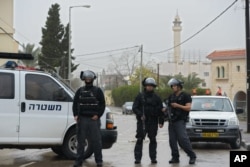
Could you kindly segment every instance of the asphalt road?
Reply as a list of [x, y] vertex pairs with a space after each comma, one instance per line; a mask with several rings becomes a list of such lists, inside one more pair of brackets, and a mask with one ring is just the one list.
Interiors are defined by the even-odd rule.
[[[135, 143], [135, 133], [136, 121], [134, 115], [121, 115], [121, 109], [117, 108], [110, 108], [114, 113], [115, 122], [118, 128], [118, 140], [111, 149], [103, 150], [104, 167], [165, 167], [169, 166], [180, 167], [196, 166], [201, 167], [216, 166], [225, 167], [229, 167], [229, 160], [230, 146], [226, 144], [218, 143], [194, 143], [193, 148], [197, 155], [197, 160], [195, 165], [189, 165], [188, 163], [189, 159], [184, 152], [180, 148], [180, 163], [176, 165], [172, 165], [168, 164], [168, 160], [171, 158], [170, 149], [168, 143], [168, 135], [167, 128], [168, 124], [167, 121], [162, 129], [159, 129], [157, 138], [158, 140], [158, 165], [151, 165], [148, 152], [148, 147], [149, 141], [147, 138], [144, 142], [142, 165], [134, 165], [133, 151]], [[0, 167], [69, 167], [73, 165], [73, 161], [60, 157], [55, 154], [49, 149], [31, 149], [25, 150], [5, 149], [0, 151]], [[83, 166], [84, 167], [92, 167], [96, 166], [93, 155], [91, 158], [87, 159]], [[243, 148], [238, 150], [244, 150]]]

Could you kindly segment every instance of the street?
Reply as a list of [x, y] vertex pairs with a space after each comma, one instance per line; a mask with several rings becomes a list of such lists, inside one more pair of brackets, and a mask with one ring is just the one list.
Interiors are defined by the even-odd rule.
[[[148, 147], [149, 141], [147, 138], [144, 142], [143, 156], [141, 165], [134, 165], [134, 158], [133, 151], [135, 143], [135, 133], [136, 121], [134, 115], [122, 115], [121, 108], [110, 108], [114, 114], [115, 123], [118, 128], [118, 140], [111, 149], [103, 150], [104, 167], [154, 167], [152, 166], [162, 167], [171, 166], [180, 167], [193, 166], [188, 164], [189, 159], [184, 152], [180, 148], [180, 163], [177, 165], [172, 165], [168, 164], [168, 161], [171, 157], [170, 150], [168, 142], [168, 135], [167, 128], [168, 124], [167, 121], [162, 129], [159, 129], [157, 138], [158, 140], [158, 165], [151, 165], [148, 153]], [[74, 161], [70, 160], [60, 157], [55, 154], [49, 149], [31, 149], [25, 150], [5, 149], [0, 151], [0, 167], [48, 167], [52, 166], [61, 167], [71, 167]], [[193, 148], [197, 155], [197, 160], [195, 166], [203, 167], [212, 166], [229, 167], [229, 153], [230, 149], [229, 145], [220, 143], [194, 143]], [[94, 160], [93, 156], [84, 162], [83, 167], [92, 167], [96, 166]], [[243, 148], [240, 150], [244, 150]]]

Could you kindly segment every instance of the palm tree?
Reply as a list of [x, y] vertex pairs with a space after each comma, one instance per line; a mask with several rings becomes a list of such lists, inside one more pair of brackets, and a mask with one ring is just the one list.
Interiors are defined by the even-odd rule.
[[161, 81], [159, 86], [163, 88], [166, 87], [168, 87], [168, 82], [171, 78], [175, 78], [179, 80], [184, 82], [184, 89], [187, 90], [192, 90], [194, 88], [198, 88], [200, 83], [202, 83], [203, 80], [197, 77], [198, 74], [196, 73], [192, 73], [190, 74], [186, 77], [182, 76], [184, 75], [178, 74], [173, 76], [169, 75], [161, 78]]
[[39, 63], [37, 63], [39, 54], [41, 53], [41, 50], [38, 46], [36, 49], [34, 44], [29, 44], [29, 43], [25, 45], [24, 43], [22, 46], [22, 50], [19, 50], [19, 53], [28, 53], [32, 54], [32, 55], [34, 58], [34, 60], [22, 60], [22, 61], [25, 65], [29, 67], [34, 66], [35, 66]]
[[191, 89], [195, 88], [199, 87], [199, 85], [203, 80], [197, 77], [198, 74], [196, 73], [192, 73], [190, 74], [186, 77], [184, 79], [184, 88], [187, 90], [193, 90]]
[[169, 75], [162, 77], [161, 78], [159, 87], [163, 88], [168, 87], [169, 87], [168, 84], [168, 83], [171, 78], [175, 78], [179, 80], [184, 81], [185, 79], [185, 77], [183, 75], [179, 74], [173, 76], [171, 75]]

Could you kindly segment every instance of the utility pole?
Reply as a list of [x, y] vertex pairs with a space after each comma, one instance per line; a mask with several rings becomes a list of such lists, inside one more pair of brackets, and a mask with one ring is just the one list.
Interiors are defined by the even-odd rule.
[[97, 71], [96, 75], [97, 75], [96, 79], [97, 83], [97, 87], [99, 87], [99, 75]]
[[141, 45], [140, 49], [141, 55], [140, 68], [140, 84], [139, 82], [140, 88], [140, 92], [142, 92], [142, 70], [143, 66], [142, 68], [143, 64], [143, 45]]
[[71, 62], [72, 64], [71, 55], [71, 9], [74, 8], [82, 7], [86, 8], [90, 8], [92, 6], [88, 5], [83, 5], [79, 6], [70, 6], [69, 9], [69, 32], [68, 36], [69, 34], [68, 39], [68, 80], [70, 80], [71, 70]]
[[157, 67], [157, 84], [159, 87], [159, 77], [160, 79], [159, 73], [160, 67], [158, 62]]
[[68, 80], [70, 80], [71, 68], [71, 8], [73, 7], [69, 7], [69, 30], [68, 34], [69, 32], [68, 36], [69, 34], [68, 38], [69, 42], [68, 40]]
[[118, 78], [116, 74], [116, 88], [118, 88]]
[[249, 103], [250, 97], [250, 38], [249, 21], [249, 0], [245, 0], [245, 20], [246, 36], [246, 58], [247, 62], [246, 60], [247, 66], [247, 101], [246, 99], [247, 103], [247, 132], [250, 133], [250, 101]]

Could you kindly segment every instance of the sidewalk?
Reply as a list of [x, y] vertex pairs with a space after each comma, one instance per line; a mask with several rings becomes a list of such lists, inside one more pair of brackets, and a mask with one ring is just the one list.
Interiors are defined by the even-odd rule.
[[242, 148], [243, 146], [246, 150], [250, 151], [250, 133], [247, 133], [247, 122], [245, 121], [240, 120], [239, 123], [240, 121], [240, 126], [242, 138]]

